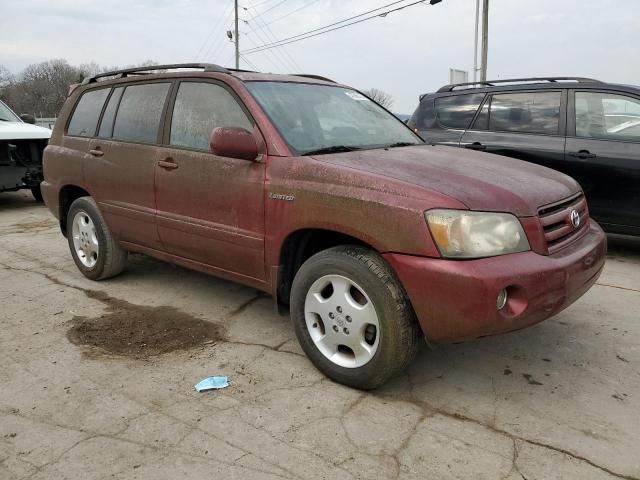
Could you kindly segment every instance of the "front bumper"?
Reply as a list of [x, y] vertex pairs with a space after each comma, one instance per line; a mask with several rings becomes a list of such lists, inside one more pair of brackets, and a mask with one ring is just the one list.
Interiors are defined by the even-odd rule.
[[[592, 220], [589, 231], [577, 241], [552, 255], [544, 256], [531, 251], [520, 253], [474, 260], [450, 260], [420, 257], [398, 254], [384, 254], [385, 258], [397, 273], [409, 296], [423, 331], [429, 341], [445, 343], [462, 341], [517, 330], [542, 321], [566, 308], [586, 292], [596, 281], [604, 266], [607, 244], [603, 230]], [[508, 302], [502, 310], [497, 309], [496, 303], [499, 292], [506, 287], [508, 294]]]

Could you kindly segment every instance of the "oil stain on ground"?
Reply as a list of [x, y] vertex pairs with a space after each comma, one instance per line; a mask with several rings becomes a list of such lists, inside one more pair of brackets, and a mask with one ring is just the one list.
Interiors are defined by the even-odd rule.
[[68, 339], [74, 344], [89, 346], [112, 354], [140, 358], [155, 356], [178, 350], [185, 350], [224, 339], [224, 331], [222, 327], [195, 317], [170, 306], [162, 306], [156, 307], [135, 305], [123, 300], [113, 298], [103, 292], [89, 290], [85, 292], [88, 297], [97, 300], [106, 305], [108, 312], [96, 318], [76, 316], [72, 319], [73, 326], [67, 332]]

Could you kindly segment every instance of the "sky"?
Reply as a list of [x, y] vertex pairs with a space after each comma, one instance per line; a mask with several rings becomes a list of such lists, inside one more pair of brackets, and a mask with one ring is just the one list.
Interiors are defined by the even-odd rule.
[[[0, 30], [0, 63], [16, 74], [29, 64], [62, 57], [74, 65], [93, 62], [103, 65], [130, 65], [153, 59], [161, 63], [208, 62], [233, 67], [233, 46], [227, 38], [226, 31], [233, 28], [232, 0], [0, 0], [3, 21]], [[394, 98], [393, 112], [409, 114], [417, 107], [418, 96], [448, 83], [449, 68], [467, 70], [472, 78], [474, 52], [475, 0], [444, 0], [432, 6], [427, 1], [394, 13], [306, 40], [256, 53], [243, 52], [242, 68], [278, 73], [310, 73], [325, 76], [360, 89], [379, 88]], [[488, 77], [492, 79], [534, 76], [586, 76], [612, 82], [640, 84], [640, 0], [490, 0]], [[391, 3], [393, 0], [240, 0], [240, 51], [300, 34]], [[414, 2], [406, 0], [379, 12]]]

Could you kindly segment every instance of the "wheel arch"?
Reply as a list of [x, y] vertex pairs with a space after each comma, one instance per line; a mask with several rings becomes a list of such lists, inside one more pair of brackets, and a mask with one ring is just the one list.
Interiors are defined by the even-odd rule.
[[59, 192], [59, 219], [61, 231], [66, 238], [67, 234], [66, 227], [67, 221], [67, 215], [71, 205], [78, 197], [91, 196], [87, 190], [77, 185], [70, 184], [62, 187]]
[[281, 244], [275, 289], [275, 296], [279, 307], [286, 308], [289, 304], [292, 283], [297, 272], [304, 262], [313, 255], [326, 249], [340, 245], [358, 245], [377, 251], [375, 247], [364, 238], [332, 229], [324, 228], [302, 228], [289, 233]]

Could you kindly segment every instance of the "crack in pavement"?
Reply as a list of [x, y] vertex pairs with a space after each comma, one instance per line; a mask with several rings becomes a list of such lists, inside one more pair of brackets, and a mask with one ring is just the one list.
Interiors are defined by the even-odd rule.
[[[415, 399], [413, 382], [408, 374], [412, 399], [401, 399], [422, 409], [423, 415], [417, 420], [412, 432], [398, 449], [395, 456], [391, 456], [400, 465], [398, 456], [408, 444], [415, 434], [418, 428], [425, 419], [436, 414], [453, 419], [478, 425], [511, 439], [514, 443], [514, 449], [512, 461], [512, 469], [507, 476], [515, 470], [523, 479], [527, 479], [520, 471], [517, 465], [519, 449], [516, 450], [517, 442], [521, 442], [550, 450], [583, 462], [598, 470], [620, 479], [629, 480], [640, 480], [640, 477], [617, 472], [582, 455], [564, 448], [533, 439], [529, 439], [495, 426], [495, 414], [492, 423], [486, 423], [470, 416], [435, 407], [424, 401]], [[0, 262], [1, 267], [10, 271], [19, 271], [42, 276], [55, 284], [82, 292], [86, 295], [89, 290], [63, 281], [49, 273], [31, 270], [27, 268], [14, 267]], [[133, 443], [157, 450], [174, 452], [173, 450], [98, 433], [94, 433], [94, 435], [80, 441], [62, 454], [63, 455], [81, 443], [97, 436]], [[260, 347], [280, 353], [293, 354], [301, 357], [300, 354], [278, 350], [285, 342], [275, 347], [262, 344], [256, 344], [245, 342], [224, 341], [226, 343]], [[295, 478], [296, 474], [279, 465], [272, 463], [266, 458], [261, 457], [238, 446], [212, 435], [213, 437], [249, 454], [256, 456], [262, 460], [290, 474]], [[234, 310], [229, 316], [237, 315], [266, 295], [259, 294], [246, 301]], [[183, 424], [211, 435], [211, 433], [189, 423], [174, 417], [160, 410], [156, 412]], [[343, 416], [338, 417], [341, 421], [344, 415], [355, 408], [368, 394], [362, 394], [348, 409]], [[197, 455], [176, 451], [177, 454], [191, 456], [209, 461], [213, 459]], [[598, 285], [637, 292], [640, 290], [604, 284]], [[370, 393], [370, 395], [395, 401], [399, 398]], [[42, 264], [36, 260], [17, 252], [12, 252], [24, 258]], [[258, 469], [251, 469], [263, 473], [274, 473], [272, 472], [264, 472]], [[262, 428], [279, 442], [284, 443]], [[303, 449], [299, 450], [308, 453], [314, 453]], [[492, 386], [495, 398], [495, 386]], [[69, 428], [59, 425], [54, 425], [63, 428]], [[271, 390], [287, 390], [285, 388]], [[230, 466], [238, 466], [231, 462]], [[317, 457], [322, 461], [325, 461], [321, 457]], [[23, 418], [35, 419], [26, 416]], [[250, 468], [242, 465], [241, 468]], [[52, 268], [50, 265], [44, 268]], [[136, 399], [130, 399], [138, 403]], [[237, 408], [237, 405], [229, 409]], [[343, 470], [350, 475], [349, 471]], [[347, 436], [348, 440], [353, 443]]]
[[[437, 407], [432, 406], [427, 401], [413, 399], [411, 400], [403, 400], [413, 404], [426, 411], [434, 412], [443, 416], [457, 420], [477, 425], [488, 429], [495, 433], [505, 436], [513, 440], [518, 440], [525, 443], [543, 448], [548, 449], [586, 463], [593, 467], [610, 475], [625, 480], [640, 480], [640, 477], [625, 474], [613, 471], [607, 467], [598, 464], [592, 460], [584, 456], [566, 449], [549, 444], [536, 440], [523, 437], [491, 425], [469, 416], [454, 412], [450, 412]], [[389, 398], [387, 397], [381, 396], [381, 398]]]

